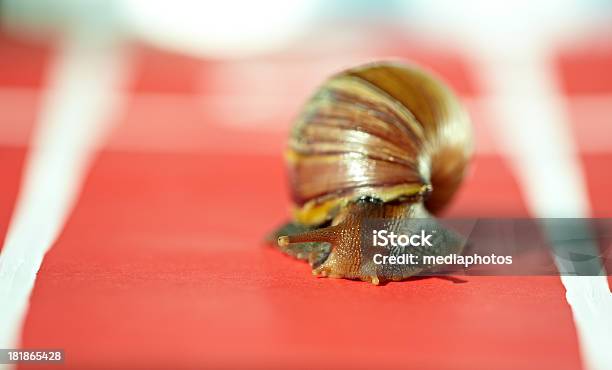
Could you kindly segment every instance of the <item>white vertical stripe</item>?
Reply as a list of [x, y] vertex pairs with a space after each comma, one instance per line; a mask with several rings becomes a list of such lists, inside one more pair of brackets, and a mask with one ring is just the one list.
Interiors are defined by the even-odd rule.
[[[499, 59], [487, 60], [480, 67], [483, 78], [492, 93], [491, 105], [499, 116], [499, 124], [495, 128], [500, 141], [506, 148], [528, 204], [535, 216], [546, 218], [573, 217], [589, 217], [590, 210], [584, 178], [572, 138], [569, 122], [553, 70], [545, 55], [528, 52], [524, 54], [505, 55]], [[561, 280], [566, 289], [566, 298], [571, 307], [577, 330], [583, 362], [586, 368], [592, 370], [612, 370], [612, 298], [606, 276], [563, 276]], [[562, 274], [563, 267], [558, 265]]]
[[29, 298], [39, 269], [45, 255], [57, 238], [76, 200], [95, 148], [112, 122], [111, 115], [117, 107], [118, 96], [115, 92], [122, 79], [124, 64], [124, 56], [115, 40], [93, 40], [82, 35], [65, 41], [61, 46], [49, 74], [50, 79], [39, 120], [26, 161], [18, 198], [0, 257], [0, 348], [16, 348], [19, 344], [21, 327], [27, 311]]
[[607, 370], [612, 369], [612, 297], [606, 276], [562, 276], [562, 281], [566, 289], [566, 298], [571, 307], [578, 335], [585, 367], [592, 370]]

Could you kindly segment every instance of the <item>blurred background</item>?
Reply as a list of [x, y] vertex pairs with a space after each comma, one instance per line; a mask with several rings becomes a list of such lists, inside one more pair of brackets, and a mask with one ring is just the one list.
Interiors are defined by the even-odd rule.
[[[104, 146], [108, 150], [159, 152], [204, 152], [280, 156], [292, 120], [313, 89], [332, 73], [356, 64], [381, 59], [399, 58], [421, 64], [439, 74], [462, 98], [474, 120], [477, 156], [502, 155], [506, 134], [495, 131], [501, 118], [490, 100], [499, 92], [489, 85], [490, 75], [517, 74], [525, 94], [538, 82], [519, 72], [535, 60], [549, 68], [555, 79], [556, 98], [563, 103], [563, 124], [569, 123], [572, 138], [578, 151], [588, 157], [587, 166], [612, 150], [609, 134], [612, 80], [612, 30], [610, 19], [612, 4], [604, 1], [517, 1], [511, 6], [483, 1], [326, 1], [258, 2], [226, 1], [219, 3], [182, 1], [172, 2], [70, 0], [2, 1], [0, 121], [0, 145], [11, 147], [28, 145], [35, 122], [41, 119], [41, 98], [57, 78], [60, 63], [80, 63], [106, 71], [83, 90], [94, 89], [121, 96], [101, 108], [115, 112]], [[606, 175], [587, 172], [603, 189], [610, 180]], [[610, 206], [595, 204], [596, 214], [610, 213]], [[500, 212], [517, 205], [500, 203]], [[99, 83], [104, 76], [112, 82]]]
[[[295, 293], [323, 283], [283, 256], [261, 251], [264, 234], [288, 217], [289, 202], [282, 155], [292, 120], [313, 90], [331, 74], [351, 66], [380, 59], [402, 59], [423, 65], [443, 78], [460, 97], [472, 116], [476, 145], [473, 166], [447, 216], [612, 216], [612, 3], [608, 1], [411, 1], [389, 0], [287, 1], [1, 0], [0, 7], [0, 238], [7, 232], [28, 167], [51, 168], [46, 175], [31, 175], [28, 190], [34, 194], [54, 184], [67, 192], [49, 217], [56, 221], [41, 242], [42, 254], [54, 244], [43, 264], [20, 339], [24, 346], [71, 348], [77, 366], [140, 364], [139, 345], [160, 350], [152, 356], [164, 365], [176, 359], [162, 349], [186, 337], [192, 345], [169, 347], [185, 356], [178, 364], [284, 366], [299, 358], [302, 364], [398, 365], [385, 357], [399, 348], [376, 342], [348, 360], [350, 334], [337, 336], [331, 349], [315, 344], [319, 334], [308, 327], [333, 322], [350, 333], [354, 322], [340, 316], [344, 305], [387, 312], [387, 317], [368, 317], [370, 331], [392, 320], [398, 307], [411, 307], [417, 328], [432, 308], [453, 296], [446, 284], [426, 281], [430, 302], [416, 307], [414, 298], [379, 297], [381, 306], [371, 306], [365, 285], [336, 281], [303, 302]], [[480, 294], [455, 296], [451, 322], [430, 323], [436, 330], [454, 332], [438, 346], [455, 354], [435, 361], [457, 368], [489, 367], [501, 358], [509, 368], [575, 368], [581, 366], [573, 324], [557, 280], [511, 280], [518, 302], [508, 297], [489, 300], [501, 283], [486, 283]], [[533, 344], [522, 340], [537, 328], [555, 343], [534, 350]], [[431, 350], [420, 344], [417, 359], [424, 365], [435, 363]], [[320, 302], [325, 318], [304, 318], [314, 302]], [[482, 344], [492, 355], [483, 357], [473, 342], [462, 344], [464, 336]], [[535, 314], [533, 286], [540, 310], [552, 313], [546, 318]], [[100, 347], [116, 349], [116, 359], [105, 358]], [[460, 323], [478, 319], [485, 324], [469, 328]], [[485, 311], [468, 310], [487, 298]], [[386, 333], [401, 343], [402, 329]], [[79, 339], [81, 330], [92, 334], [85, 343]], [[53, 204], [51, 191], [39, 199]], [[240, 307], [249, 307], [250, 316], [240, 316]], [[349, 298], [335, 288], [356, 292]], [[237, 347], [245, 358], [231, 357]], [[491, 333], [505, 329], [504, 338]], [[280, 357], [274, 346], [285, 348]]]

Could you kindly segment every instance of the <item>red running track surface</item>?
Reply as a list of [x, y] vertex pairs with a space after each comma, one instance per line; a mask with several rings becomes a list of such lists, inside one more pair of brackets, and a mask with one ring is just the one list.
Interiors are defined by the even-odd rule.
[[[454, 279], [428, 278], [376, 287], [366, 283], [312, 277], [307, 266], [264, 245], [261, 238], [285, 213], [282, 163], [278, 157], [247, 157], [205, 154], [145, 154], [106, 152], [101, 155], [85, 185], [83, 195], [57, 244], [45, 259], [37, 281], [23, 334], [23, 348], [53, 347], [66, 349], [66, 368], [364, 368], [543, 369], [575, 369], [580, 367], [577, 341], [569, 307], [564, 301], [564, 289], [557, 277], [458, 277]], [[475, 169], [455, 205], [477, 214], [484, 205], [494, 202], [514, 215], [524, 211], [516, 185], [500, 158], [477, 158]], [[11, 180], [16, 176], [22, 152], [3, 149], [3, 158], [11, 158]], [[9, 204], [15, 181], [2, 182], [3, 204]], [[493, 185], [497, 192], [487, 191]]]

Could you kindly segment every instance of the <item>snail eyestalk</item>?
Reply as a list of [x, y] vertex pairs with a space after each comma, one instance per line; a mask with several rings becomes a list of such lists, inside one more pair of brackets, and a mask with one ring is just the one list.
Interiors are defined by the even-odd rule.
[[337, 238], [338, 228], [333, 226], [324, 228], [312, 230], [297, 234], [282, 236], [278, 237], [278, 245], [282, 248], [287, 248], [290, 244], [301, 243], [328, 243], [333, 244]]
[[286, 248], [290, 244], [290, 240], [289, 236], [282, 236], [278, 238], [277, 242], [278, 246], [282, 248]]

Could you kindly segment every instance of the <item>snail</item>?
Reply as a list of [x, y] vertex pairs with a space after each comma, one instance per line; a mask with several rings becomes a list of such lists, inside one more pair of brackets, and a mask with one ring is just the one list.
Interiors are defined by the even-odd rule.
[[361, 267], [364, 258], [360, 245], [360, 227], [362, 220], [374, 218], [383, 220], [389, 229], [397, 229], [404, 220], [419, 218], [432, 218], [446, 206], [457, 190], [464, 176], [472, 150], [472, 139], [469, 117], [454, 94], [443, 83], [420, 67], [399, 62], [382, 61], [359, 66], [334, 74], [312, 96], [297, 119], [290, 134], [286, 158], [293, 210], [293, 220], [273, 233], [278, 248], [289, 255], [309, 262], [315, 276], [361, 280], [377, 284], [386, 281], [399, 281], [418, 274], [418, 270], [402, 267], [365, 274]]

